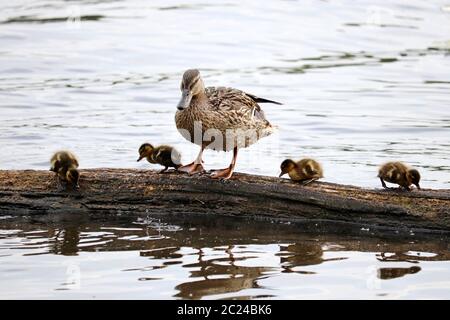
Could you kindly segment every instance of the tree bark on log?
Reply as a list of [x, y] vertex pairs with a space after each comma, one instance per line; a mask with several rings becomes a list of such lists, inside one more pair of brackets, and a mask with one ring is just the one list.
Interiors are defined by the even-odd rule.
[[81, 171], [80, 190], [66, 190], [59, 188], [53, 172], [27, 170], [13, 171], [0, 171], [0, 215], [32, 215], [63, 212], [179, 214], [194, 213], [198, 214], [238, 216], [257, 218], [282, 219], [290, 221], [342, 224], [383, 229], [409, 230], [420, 232], [450, 233], [450, 190], [415, 190], [411, 192], [379, 189], [369, 189], [323, 182], [316, 182], [304, 186], [286, 179], [235, 173], [231, 179], [226, 181], [216, 181], [204, 175], [190, 176], [173, 172], [162, 174], [149, 170], [121, 169], [90, 169]]

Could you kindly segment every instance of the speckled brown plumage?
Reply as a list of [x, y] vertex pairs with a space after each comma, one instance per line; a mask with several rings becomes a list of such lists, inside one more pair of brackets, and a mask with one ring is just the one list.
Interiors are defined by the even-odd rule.
[[407, 190], [410, 190], [410, 185], [414, 184], [419, 188], [420, 175], [418, 171], [409, 167], [405, 164], [401, 162], [389, 162], [382, 165], [379, 169], [378, 176], [380, 178], [383, 188], [388, 188], [384, 182], [385, 181], [399, 185]]
[[77, 158], [72, 152], [65, 150], [54, 153], [50, 160], [51, 165], [50, 170], [56, 173], [60, 180], [74, 187], [78, 187], [79, 173], [77, 170], [79, 163]]
[[317, 180], [323, 177], [323, 170], [321, 164], [315, 160], [310, 158], [306, 158], [296, 162], [290, 159], [283, 161], [281, 165], [281, 172], [280, 177], [287, 173], [292, 180], [297, 181]]
[[229, 179], [232, 175], [236, 162], [238, 149], [247, 147], [264, 137], [269, 135], [274, 131], [274, 127], [268, 122], [258, 103], [280, 103], [252, 95], [236, 89], [223, 87], [211, 87], [205, 88], [199, 70], [191, 69], [184, 72], [180, 88], [182, 93], [181, 99], [178, 105], [175, 120], [177, 128], [184, 138], [200, 146], [200, 151], [195, 161], [178, 169], [191, 174], [205, 172], [202, 163], [202, 154], [205, 148], [216, 150], [228, 151], [233, 150], [233, 158], [228, 168], [213, 171], [211, 178]]
[[[222, 134], [223, 142], [223, 147], [221, 150], [227, 151], [232, 150], [234, 146], [247, 147], [260, 139], [273, 133], [274, 128], [265, 117], [264, 112], [255, 100], [260, 98], [247, 94], [243, 91], [231, 88], [221, 87], [209, 87], [204, 90], [203, 94], [193, 97], [188, 108], [181, 111], [177, 111], [175, 118], [177, 128], [187, 130], [189, 136], [184, 136], [190, 141], [199, 145], [216, 150], [220, 149], [209, 141], [194, 141], [194, 122], [201, 122], [201, 131], [203, 136], [207, 130], [216, 129]], [[251, 137], [241, 141], [238, 140], [244, 136], [243, 131]], [[231, 133], [235, 130], [235, 134]], [[233, 138], [232, 142], [229, 138]]]
[[170, 146], [166, 145], [162, 145], [155, 147], [148, 143], [143, 143], [139, 149], [139, 157], [137, 161], [141, 161], [145, 157], [149, 163], [155, 164], [159, 164], [165, 167], [162, 172], [166, 171], [170, 167], [177, 169], [181, 164], [181, 154], [174, 148]]

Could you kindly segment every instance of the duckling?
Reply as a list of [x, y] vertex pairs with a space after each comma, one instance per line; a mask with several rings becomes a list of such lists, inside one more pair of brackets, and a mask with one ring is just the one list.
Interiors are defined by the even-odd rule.
[[79, 179], [80, 175], [77, 169], [79, 165], [78, 159], [72, 152], [68, 151], [58, 151], [52, 156], [50, 161], [51, 163], [50, 171], [56, 172], [56, 177], [58, 177], [60, 182], [65, 182], [67, 187], [69, 184], [72, 188], [77, 189], [79, 188]]
[[421, 176], [418, 170], [409, 167], [405, 164], [401, 162], [389, 162], [382, 165], [379, 169], [378, 176], [380, 179], [382, 186], [387, 189], [393, 189], [386, 186], [385, 181], [399, 185], [410, 192], [411, 190], [410, 186], [413, 184], [420, 190], [420, 186], [419, 184]]
[[165, 167], [160, 173], [166, 172], [170, 166], [177, 169], [181, 166], [181, 156], [179, 152], [174, 148], [170, 146], [164, 145], [159, 146], [155, 147], [149, 143], [145, 143], [140, 146], [139, 151], [139, 155], [138, 162], [144, 158], [146, 158], [148, 162], [155, 164], [159, 164]]
[[306, 158], [296, 162], [290, 159], [287, 159], [283, 161], [280, 167], [281, 169], [280, 177], [287, 173], [292, 180], [302, 182], [303, 185], [306, 185], [310, 183], [323, 177], [323, 170], [321, 165], [315, 159]]

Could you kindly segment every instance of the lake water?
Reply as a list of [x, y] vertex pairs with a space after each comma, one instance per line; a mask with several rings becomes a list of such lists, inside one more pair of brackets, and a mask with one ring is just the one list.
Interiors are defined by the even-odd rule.
[[[174, 119], [182, 72], [189, 68], [199, 68], [207, 86], [231, 86], [267, 98], [283, 102], [283, 106], [263, 105], [267, 118], [280, 128], [277, 133], [240, 152], [236, 171], [277, 176], [282, 159], [312, 156], [324, 164], [325, 181], [379, 188], [376, 170], [380, 163], [390, 160], [401, 160], [417, 167], [422, 174], [422, 188], [450, 188], [450, 1], [278, 1], [115, 1], [49, 1], [0, 1], [0, 169], [48, 169], [51, 153], [62, 148], [72, 149], [79, 157], [81, 168], [103, 167], [158, 168], [143, 162], [136, 163], [138, 146], [144, 142], [172, 144], [180, 150], [185, 164], [195, 158], [198, 148], [183, 139], [175, 128]], [[185, 227], [184, 222], [168, 220], [161, 230], [158, 224], [140, 225], [138, 220], [97, 223], [95, 219], [78, 221], [33, 222], [26, 218], [3, 219], [0, 237], [0, 297], [53, 298], [173, 298], [244, 298], [329, 298], [364, 297], [413, 298], [450, 298], [448, 242], [439, 240], [430, 249], [412, 236], [406, 240], [348, 239], [320, 234], [307, 235], [280, 225], [263, 235], [251, 228], [252, 224], [228, 220], [231, 226], [227, 232], [213, 222]], [[232, 155], [207, 151], [204, 158], [207, 169], [227, 166]], [[81, 271], [81, 286], [71, 282]], [[383, 251], [394, 259], [379, 258]]]
[[[179, 88], [182, 72], [188, 68], [200, 68], [206, 85], [227, 85], [283, 102], [283, 106], [263, 105], [267, 118], [280, 128], [278, 134], [266, 138], [239, 154], [237, 171], [275, 176], [283, 158], [315, 157], [323, 163], [326, 181], [375, 187], [380, 185], [376, 175], [376, 165], [391, 159], [399, 159], [418, 167], [422, 173], [424, 188], [450, 188], [450, 2], [446, 1], [369, 1], [255, 1], [198, 2], [194, 1], [2, 1], [0, 2], [0, 143], [2, 147], [0, 167], [46, 169], [51, 152], [61, 148], [70, 148], [80, 157], [82, 167], [148, 167], [148, 163], [136, 163], [138, 146], [146, 141], [156, 144], [167, 143], [179, 147], [185, 163], [192, 161], [199, 149], [183, 139], [173, 124], [176, 105], [181, 95]], [[229, 163], [231, 155], [209, 151], [205, 154], [206, 168], [223, 167]]]
[[263, 222], [205, 217], [90, 217], [68, 214], [64, 216], [54, 216], [18, 218], [7, 217], [0, 220], [0, 299], [205, 299], [429, 299], [450, 299], [450, 251], [448, 238], [421, 239], [411, 235], [380, 237], [367, 230], [356, 236], [305, 233], [298, 226]]

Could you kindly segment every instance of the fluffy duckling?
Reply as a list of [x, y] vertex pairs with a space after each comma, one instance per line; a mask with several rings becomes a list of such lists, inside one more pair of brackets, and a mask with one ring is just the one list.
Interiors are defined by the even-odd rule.
[[79, 188], [79, 179], [80, 175], [77, 169], [79, 165], [78, 160], [72, 152], [68, 151], [57, 151], [52, 157], [50, 161], [51, 163], [50, 171], [55, 172], [60, 181], [66, 182], [66, 186], [70, 185], [72, 188], [77, 189]]
[[287, 159], [283, 161], [280, 167], [281, 169], [280, 177], [287, 173], [292, 180], [302, 182], [304, 186], [309, 183], [319, 179], [323, 177], [323, 170], [321, 165], [315, 159], [306, 158], [296, 162], [290, 159]]
[[165, 167], [165, 168], [159, 172], [161, 173], [165, 172], [170, 167], [177, 169], [181, 166], [181, 156], [179, 152], [174, 148], [170, 146], [164, 145], [159, 146], [155, 147], [149, 143], [145, 143], [140, 146], [139, 151], [139, 157], [137, 161], [139, 161], [146, 157], [148, 162], [155, 164], [159, 164]]
[[379, 168], [378, 177], [379, 177], [383, 187], [387, 189], [391, 189], [386, 186], [385, 181], [399, 185], [410, 192], [411, 188], [410, 187], [413, 183], [419, 190], [420, 188], [419, 182], [421, 177], [418, 170], [411, 168], [401, 162], [389, 162], [384, 164]]

